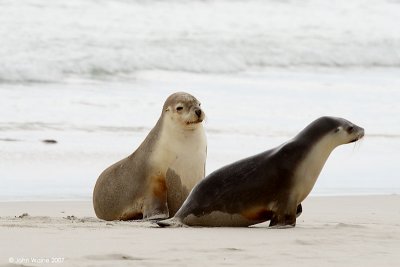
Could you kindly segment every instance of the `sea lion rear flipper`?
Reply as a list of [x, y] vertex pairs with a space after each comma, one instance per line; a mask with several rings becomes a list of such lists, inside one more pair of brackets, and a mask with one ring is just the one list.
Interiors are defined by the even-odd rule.
[[185, 226], [180, 220], [175, 217], [173, 217], [173, 218], [165, 220], [159, 221], [156, 223], [161, 227], [183, 227]]

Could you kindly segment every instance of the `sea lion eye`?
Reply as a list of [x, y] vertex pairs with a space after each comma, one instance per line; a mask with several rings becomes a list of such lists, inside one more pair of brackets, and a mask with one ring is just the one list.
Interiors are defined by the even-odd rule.
[[354, 129], [354, 127], [353, 126], [349, 126], [347, 129], [348, 133], [352, 133]]
[[180, 111], [184, 109], [182, 108], [184, 107], [180, 106], [175, 109], [178, 111]]

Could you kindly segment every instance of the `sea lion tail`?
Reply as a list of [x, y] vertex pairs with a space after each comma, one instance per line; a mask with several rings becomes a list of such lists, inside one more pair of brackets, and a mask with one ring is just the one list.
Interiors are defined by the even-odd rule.
[[182, 227], [186, 226], [181, 222], [181, 220], [175, 217], [173, 217], [173, 218], [165, 220], [159, 221], [156, 223], [161, 227], [172, 227], [176, 228], [178, 227]]

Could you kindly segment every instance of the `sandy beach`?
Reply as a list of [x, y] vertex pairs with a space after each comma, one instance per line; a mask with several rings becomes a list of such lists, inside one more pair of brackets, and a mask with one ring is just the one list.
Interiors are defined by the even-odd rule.
[[[365, 266], [397, 266], [400, 262], [400, 256], [398, 252], [400, 248], [400, 196], [396, 195], [383, 196], [309, 197], [303, 204], [303, 213], [298, 219], [297, 226], [292, 229], [268, 229], [266, 223], [247, 228], [186, 228], [164, 229], [147, 222], [107, 222], [96, 219], [90, 201], [26, 202], [0, 202], [0, 266], [161, 266], [220, 266], [224, 265], [235, 266]], [[30, 215], [20, 216], [25, 213]]]

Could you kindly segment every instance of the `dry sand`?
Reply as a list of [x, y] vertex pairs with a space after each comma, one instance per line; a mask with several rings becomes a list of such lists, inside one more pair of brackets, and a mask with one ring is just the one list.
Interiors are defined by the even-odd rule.
[[[400, 266], [400, 195], [385, 196], [319, 197], [310, 197], [303, 204], [303, 213], [298, 219], [297, 226], [292, 229], [268, 229], [266, 223], [249, 228], [190, 228], [164, 229], [147, 222], [107, 222], [96, 219], [90, 201], [36, 202], [0, 202], [0, 266], [185, 266], [218, 266], [222, 265], [253, 266]], [[30, 215], [20, 218], [24, 212]], [[43, 261], [38, 264], [33, 261]]]

